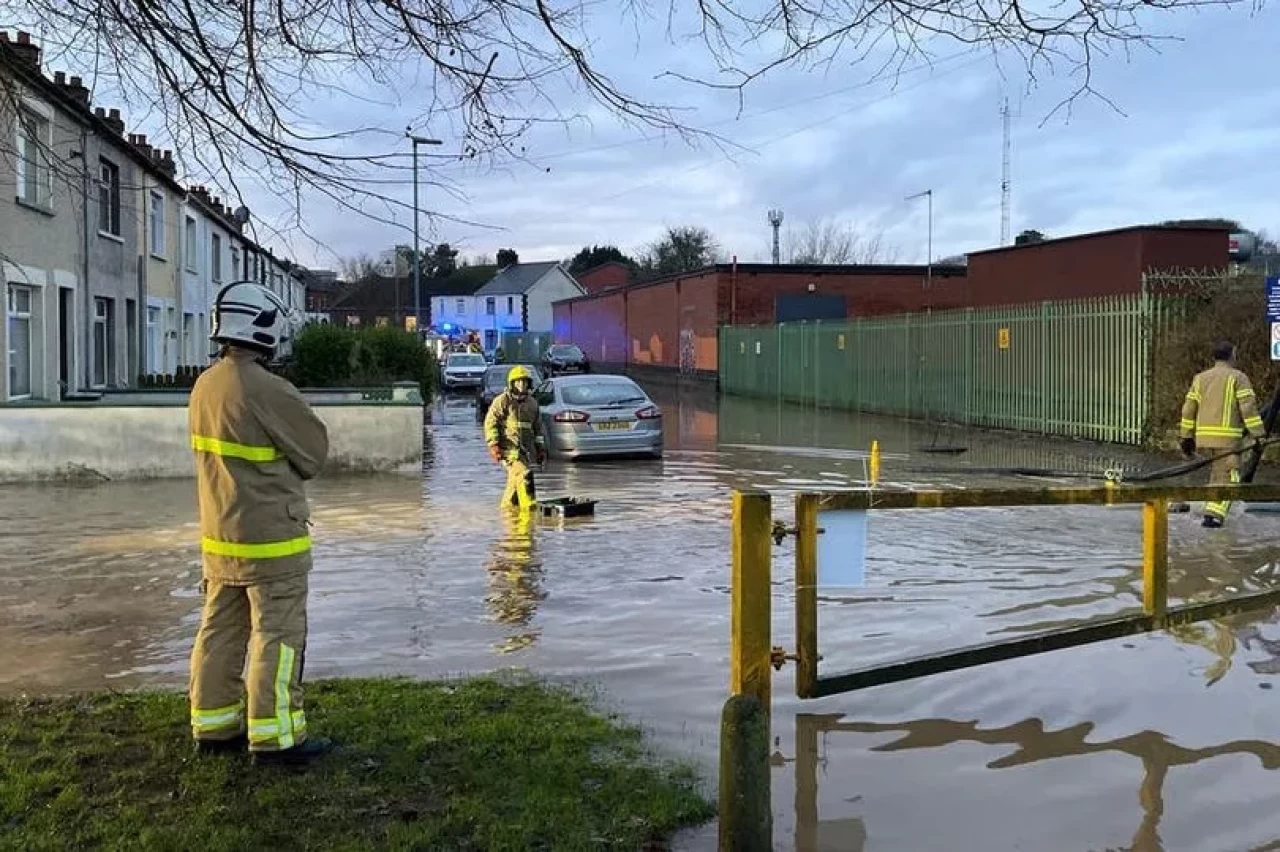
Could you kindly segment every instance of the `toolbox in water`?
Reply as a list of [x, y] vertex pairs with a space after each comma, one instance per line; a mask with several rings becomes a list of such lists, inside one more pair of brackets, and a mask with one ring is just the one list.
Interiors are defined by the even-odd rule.
[[583, 498], [571, 497], [565, 497], [539, 501], [537, 502], [541, 515], [545, 517], [573, 517], [593, 515], [597, 501]]

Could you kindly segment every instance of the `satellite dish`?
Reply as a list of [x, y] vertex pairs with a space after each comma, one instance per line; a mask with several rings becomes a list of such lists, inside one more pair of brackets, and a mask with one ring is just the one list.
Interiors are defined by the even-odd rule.
[[248, 223], [250, 218], [250, 210], [245, 206], [242, 205], [237, 207], [233, 213], [233, 218], [237, 223], [244, 225]]

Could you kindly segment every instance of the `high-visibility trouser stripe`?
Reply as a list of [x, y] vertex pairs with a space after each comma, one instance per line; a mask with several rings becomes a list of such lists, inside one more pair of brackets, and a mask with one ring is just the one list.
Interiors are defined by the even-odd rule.
[[1193, 431], [1196, 427], [1196, 423], [1194, 420], [1186, 419], [1182, 419], [1180, 422], [1180, 429], [1185, 430]]
[[294, 732], [292, 722], [290, 684], [292, 677], [295, 654], [293, 648], [280, 642], [277, 670], [275, 681], [275, 701], [277, 722], [279, 726], [278, 744], [281, 749], [290, 748], [294, 743]]
[[1245, 419], [1244, 424], [1245, 428], [1251, 431], [1263, 428], [1264, 426], [1264, 422], [1260, 416], [1254, 416]]
[[[1204, 510], [1206, 514], [1215, 516], [1221, 519], [1225, 519], [1230, 511], [1231, 501], [1221, 501], [1219, 502], [1207, 502]], [[1233, 469], [1230, 473], [1230, 480], [1232, 484], [1238, 484], [1241, 480], [1239, 471]]]
[[1196, 431], [1198, 436], [1213, 437], [1240, 437], [1242, 433], [1242, 429], [1235, 427], [1198, 426]]
[[1234, 407], [1235, 389], [1236, 385], [1235, 378], [1230, 378], [1227, 382], [1225, 387], [1222, 414], [1221, 427], [1226, 428], [1231, 427]]
[[243, 717], [243, 704], [238, 704], [210, 710], [192, 709], [191, 714], [191, 723], [195, 733], [205, 733], [239, 727]]
[[1186, 396], [1187, 400], [1193, 401], [1198, 403], [1202, 401], [1200, 393], [1196, 390], [1191, 390]]
[[[250, 719], [249, 728], [249, 738], [252, 743], [259, 744], [275, 741], [280, 735], [280, 725], [274, 717], [265, 719]], [[294, 738], [306, 732], [307, 725], [304, 710], [291, 711], [289, 723]]]
[[254, 462], [272, 462], [284, 457], [274, 446], [256, 446], [237, 443], [206, 436], [192, 434], [191, 438], [192, 446], [194, 450], [226, 457], [232, 457]]
[[308, 535], [283, 541], [259, 543], [226, 542], [206, 537], [202, 539], [202, 551], [212, 555], [250, 559], [261, 559], [280, 558], [306, 552], [311, 549], [311, 540]]

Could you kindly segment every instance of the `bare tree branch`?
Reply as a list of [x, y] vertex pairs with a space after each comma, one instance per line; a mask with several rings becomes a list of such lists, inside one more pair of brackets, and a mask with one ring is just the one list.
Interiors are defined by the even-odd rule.
[[789, 229], [785, 234], [783, 253], [789, 263], [822, 265], [889, 264], [896, 262], [899, 253], [898, 248], [885, 242], [883, 232], [862, 233], [849, 224], [823, 220], [808, 223], [798, 231]]

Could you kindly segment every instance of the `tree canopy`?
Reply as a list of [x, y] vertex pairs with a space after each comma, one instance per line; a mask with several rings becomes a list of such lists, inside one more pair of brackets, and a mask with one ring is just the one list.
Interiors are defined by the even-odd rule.
[[699, 269], [718, 262], [720, 258], [720, 247], [711, 232], [704, 227], [687, 225], [667, 228], [665, 234], [645, 249], [640, 264], [641, 272], [647, 277], [659, 277]]
[[583, 247], [570, 261], [568, 271], [572, 276], [608, 262], [617, 262], [622, 263], [633, 269], [638, 268], [639, 264], [636, 260], [627, 255], [614, 245], [594, 245]]

